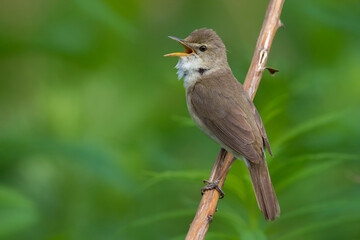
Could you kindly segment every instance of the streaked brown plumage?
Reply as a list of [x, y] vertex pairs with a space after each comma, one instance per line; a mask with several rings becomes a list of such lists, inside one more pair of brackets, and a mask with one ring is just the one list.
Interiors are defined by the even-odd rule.
[[248, 168], [251, 178], [258, 204], [266, 220], [273, 220], [280, 214], [280, 210], [276, 195], [271, 181], [265, 158], [265, 147], [271, 153], [269, 142], [260, 116], [249, 96], [242, 86], [233, 75], [227, 61], [225, 46], [222, 41], [212, 29], [202, 29], [196, 30], [183, 40], [175, 39], [185, 46], [187, 52], [170, 54], [167, 56], [179, 56], [180, 58], [177, 66], [179, 77], [184, 77], [184, 85], [186, 89], [186, 97], [189, 113], [195, 122], [206, 134], [239, 159], [243, 159]]

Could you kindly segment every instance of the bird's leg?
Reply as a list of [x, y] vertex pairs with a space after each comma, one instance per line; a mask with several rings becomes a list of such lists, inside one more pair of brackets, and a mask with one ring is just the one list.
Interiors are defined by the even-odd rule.
[[205, 192], [205, 191], [215, 189], [219, 192], [220, 196], [219, 198], [222, 199], [224, 196], [225, 195], [223, 191], [221, 190], [223, 189], [220, 189], [219, 185], [218, 185], [220, 181], [218, 180], [213, 181], [215, 182], [211, 182], [207, 180], [203, 180], [204, 183], [206, 183], [206, 186], [201, 189], [202, 196]]

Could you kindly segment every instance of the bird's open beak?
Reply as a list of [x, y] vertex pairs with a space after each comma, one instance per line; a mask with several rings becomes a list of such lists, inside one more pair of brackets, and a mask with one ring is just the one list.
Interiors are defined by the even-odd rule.
[[185, 56], [194, 54], [194, 52], [193, 48], [192, 48], [181, 39], [171, 36], [168, 37], [170, 38], [179, 42], [179, 43], [185, 47], [185, 51], [184, 52], [180, 52], [172, 53], [164, 55], [165, 57], [180, 56]]

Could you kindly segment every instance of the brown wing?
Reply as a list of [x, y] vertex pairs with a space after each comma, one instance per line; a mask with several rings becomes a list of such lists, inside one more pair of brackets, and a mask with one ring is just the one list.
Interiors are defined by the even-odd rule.
[[254, 115], [256, 123], [258, 127], [263, 138], [264, 143], [266, 147], [266, 148], [271, 156], [273, 156], [271, 150], [270, 146], [265, 129], [261, 118], [260, 115], [255, 106], [251, 100], [249, 96], [247, 96], [247, 100], [249, 104], [250, 105], [252, 110], [252, 114]]
[[[254, 104], [252, 104], [254, 114], [255, 118], [255, 120], [260, 130], [260, 132], [263, 138], [264, 143], [266, 147], [266, 148], [271, 156], [273, 156], [271, 150], [270, 146], [265, 129], [262, 121], [258, 111], [257, 110]], [[249, 99], [251, 102], [250, 98]]]
[[191, 94], [191, 103], [196, 114], [215, 136], [224, 144], [235, 152], [243, 156], [248, 160], [257, 164], [263, 158], [264, 144], [262, 135], [255, 119], [255, 115], [253, 113], [253, 108], [244, 95], [247, 93], [243, 91], [239, 93], [236, 88], [226, 88], [224, 87], [217, 91], [220, 88], [209, 87], [209, 82], [207, 82], [207, 87], [200, 83], [196, 84], [192, 90]]

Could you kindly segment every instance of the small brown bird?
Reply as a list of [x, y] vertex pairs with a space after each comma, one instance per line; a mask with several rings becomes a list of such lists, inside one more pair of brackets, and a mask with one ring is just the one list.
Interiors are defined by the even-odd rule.
[[[185, 47], [185, 52], [170, 53], [164, 56], [178, 56], [179, 60], [176, 66], [179, 79], [183, 78], [186, 92], [186, 99], [189, 112], [192, 118], [199, 128], [222, 147], [237, 158], [244, 161], [249, 171], [258, 204], [266, 220], [274, 220], [276, 216], [280, 216], [280, 208], [277, 199], [270, 177], [265, 157], [265, 147], [272, 156], [267, 136], [262, 121], [258, 112], [247, 92], [234, 76], [227, 62], [226, 49], [224, 44], [216, 32], [210, 29], [203, 28], [194, 31], [185, 39], [169, 37], [177, 41]], [[214, 187], [214, 182], [210, 184]]]

